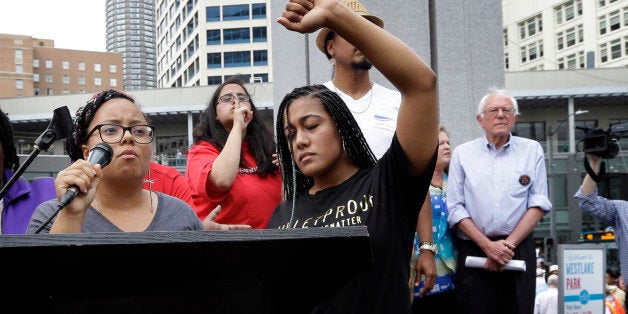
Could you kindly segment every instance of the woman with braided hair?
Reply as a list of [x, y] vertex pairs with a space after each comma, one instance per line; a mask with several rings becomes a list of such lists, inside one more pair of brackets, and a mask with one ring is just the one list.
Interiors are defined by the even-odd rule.
[[[151, 144], [154, 134], [154, 126], [149, 125], [144, 115], [131, 96], [115, 90], [107, 90], [94, 95], [84, 106], [78, 109], [72, 132], [66, 141], [66, 148], [72, 162], [70, 166], [58, 173], [55, 182], [57, 198], [39, 205], [32, 217], [28, 229], [29, 233], [41, 231], [53, 233], [168, 231], [203, 230], [203, 225], [190, 206], [180, 199], [158, 192], [142, 189], [144, 178], [148, 170], [151, 157]], [[113, 150], [112, 159], [105, 168], [92, 164], [86, 160], [91, 149], [102, 142], [109, 144]], [[76, 186], [79, 192], [75, 198], [60, 211], [56, 211], [58, 202], [70, 186]]]
[[278, 109], [276, 129], [279, 157], [282, 166], [285, 200], [274, 210], [268, 228], [339, 227], [357, 225], [367, 225], [374, 262], [363, 272], [314, 308], [313, 313], [410, 313], [410, 298], [407, 285], [409, 278], [409, 261], [420, 207], [425, 198], [435, 165], [438, 140], [438, 113], [436, 91], [436, 75], [414, 51], [398, 39], [354, 12], [337, 0], [291, 0], [278, 22], [289, 30], [308, 33], [323, 27], [329, 28], [359, 49], [402, 94], [402, 102], [399, 111], [396, 132], [388, 150], [377, 162], [351, 112], [337, 94], [322, 85], [300, 87], [285, 96]]

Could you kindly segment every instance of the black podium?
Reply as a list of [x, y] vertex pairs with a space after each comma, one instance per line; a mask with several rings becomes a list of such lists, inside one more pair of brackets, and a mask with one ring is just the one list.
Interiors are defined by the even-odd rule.
[[2, 307], [25, 312], [58, 313], [305, 313], [370, 265], [372, 258], [366, 226], [359, 227], [263, 230], [120, 233], [10, 235], [0, 235], [0, 253], [3, 272]]

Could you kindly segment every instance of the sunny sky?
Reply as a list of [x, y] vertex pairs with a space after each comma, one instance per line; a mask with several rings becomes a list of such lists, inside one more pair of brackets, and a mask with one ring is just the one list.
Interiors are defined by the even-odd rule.
[[54, 40], [55, 48], [95, 51], [106, 51], [105, 8], [105, 0], [11, 0], [2, 2], [2, 8], [0, 12], [0, 33], [32, 36], [36, 38]]

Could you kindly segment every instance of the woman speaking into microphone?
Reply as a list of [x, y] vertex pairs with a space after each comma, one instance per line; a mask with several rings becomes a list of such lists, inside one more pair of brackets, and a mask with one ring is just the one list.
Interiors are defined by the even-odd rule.
[[[142, 184], [149, 167], [155, 126], [149, 125], [144, 115], [132, 97], [119, 91], [107, 90], [94, 95], [86, 104], [77, 111], [72, 132], [66, 141], [66, 148], [73, 164], [59, 172], [55, 180], [56, 199], [41, 204], [35, 211], [29, 223], [28, 233], [36, 233], [40, 230], [45, 233], [69, 233], [203, 230], [203, 224], [189, 205], [180, 199], [158, 192], [143, 189]], [[103, 167], [97, 162], [93, 164], [87, 160], [90, 152], [94, 147], [103, 142], [111, 145], [112, 153], [110, 162]], [[67, 205], [57, 210], [68, 190], [76, 189], [76, 195]]]

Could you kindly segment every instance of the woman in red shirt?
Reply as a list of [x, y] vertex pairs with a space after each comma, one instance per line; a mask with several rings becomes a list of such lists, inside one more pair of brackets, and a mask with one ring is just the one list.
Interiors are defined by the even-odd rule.
[[273, 136], [264, 125], [252, 100], [242, 81], [237, 77], [232, 77], [217, 88], [194, 130], [194, 145], [189, 149], [186, 173], [195, 203], [194, 209], [202, 221], [217, 205], [221, 205], [222, 209], [215, 222], [226, 224], [246, 224], [255, 229], [265, 228], [275, 207], [280, 203], [282, 183], [278, 168], [272, 161], [276, 146]]

